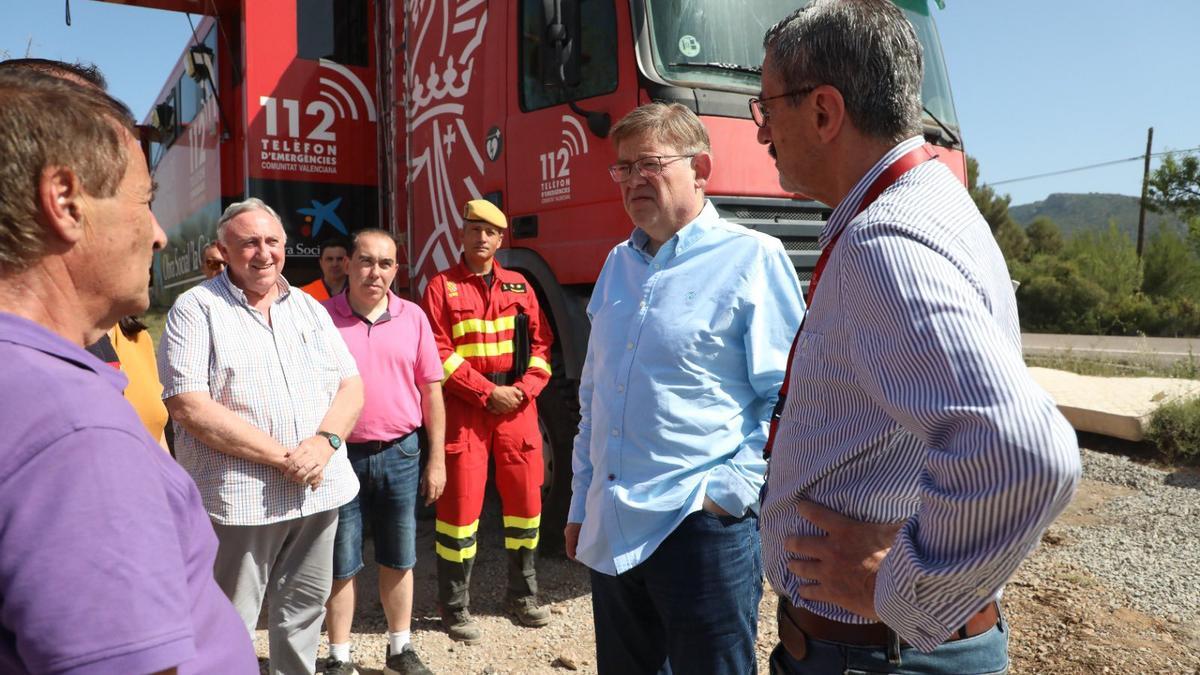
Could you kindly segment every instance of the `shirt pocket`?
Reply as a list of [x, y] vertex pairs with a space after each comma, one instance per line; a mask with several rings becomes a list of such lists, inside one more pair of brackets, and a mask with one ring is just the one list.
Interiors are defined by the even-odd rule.
[[[340, 371], [336, 354], [330, 341], [331, 336], [318, 325], [306, 325], [300, 327], [299, 339], [295, 353], [298, 362], [293, 367], [306, 369], [313, 372], [318, 381], [319, 389], [335, 391], [340, 383]], [[341, 339], [340, 335], [334, 335], [332, 339]]]

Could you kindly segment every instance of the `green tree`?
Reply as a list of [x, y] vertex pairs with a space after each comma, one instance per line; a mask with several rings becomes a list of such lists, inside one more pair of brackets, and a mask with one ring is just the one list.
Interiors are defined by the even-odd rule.
[[1018, 290], [1019, 314], [1023, 329], [1034, 331], [1092, 334], [1098, 331], [1096, 312], [1107, 301], [1107, 294], [1103, 288], [1083, 275], [1075, 262], [1055, 256], [1036, 255], [1027, 263], [1014, 270], [1021, 284]]
[[1044, 254], [1057, 255], [1063, 251], [1065, 243], [1060, 227], [1050, 218], [1045, 216], [1037, 216], [1025, 230], [1029, 242], [1030, 254]]
[[1151, 175], [1149, 183], [1149, 206], [1155, 210], [1163, 210], [1176, 213], [1188, 219], [1200, 217], [1200, 155], [1190, 154], [1177, 157], [1173, 154], [1168, 154], [1160, 165]]
[[1101, 287], [1113, 301], [1133, 295], [1141, 286], [1141, 276], [1135, 247], [1128, 235], [1120, 231], [1114, 220], [1110, 221], [1108, 229], [1100, 232], [1081, 232], [1074, 236], [1064, 250], [1064, 255], [1073, 261], [1083, 277]]
[[1010, 195], [998, 195], [992, 187], [978, 182], [979, 176], [979, 165], [975, 158], [967, 156], [967, 166], [968, 190], [977, 207], [991, 228], [993, 233], [998, 233], [1003, 225], [1013, 222], [1008, 210], [1011, 199]]
[[1200, 155], [1190, 154], [1179, 156], [1168, 154], [1160, 165], [1150, 176], [1146, 207], [1153, 211], [1174, 213], [1187, 223], [1190, 243], [1195, 251], [1200, 251]]
[[1027, 259], [1030, 246], [1030, 241], [1025, 232], [1017, 223], [1010, 218], [1006, 218], [994, 232], [995, 238], [1006, 260], [1010, 264]]
[[1156, 298], [1188, 298], [1200, 302], [1200, 257], [1194, 248], [1189, 247], [1180, 234], [1168, 228], [1158, 230], [1146, 244], [1143, 260], [1142, 290], [1146, 295]]

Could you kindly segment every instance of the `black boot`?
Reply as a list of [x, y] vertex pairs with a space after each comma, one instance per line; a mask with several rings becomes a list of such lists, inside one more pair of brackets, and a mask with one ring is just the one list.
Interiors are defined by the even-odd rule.
[[437, 560], [439, 602], [442, 622], [451, 639], [469, 644], [480, 642], [482, 635], [481, 630], [469, 612], [469, 586], [474, 557], [467, 558], [461, 563], [447, 560], [439, 556]]
[[539, 605], [537, 599], [536, 564], [536, 549], [522, 547], [507, 550], [509, 579], [508, 590], [507, 610], [523, 625], [531, 627], [539, 627], [547, 625], [550, 620], [550, 613], [548, 609]]

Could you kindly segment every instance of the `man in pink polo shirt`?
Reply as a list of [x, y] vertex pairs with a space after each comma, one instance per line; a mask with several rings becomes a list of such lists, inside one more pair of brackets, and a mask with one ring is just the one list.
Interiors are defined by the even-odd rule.
[[[427, 506], [439, 497], [445, 487], [444, 410], [441, 390], [442, 366], [428, 321], [421, 308], [389, 291], [397, 270], [397, 245], [390, 234], [380, 229], [366, 229], [356, 233], [351, 253], [346, 291], [323, 302], [355, 359], [365, 385], [365, 403], [361, 416], [347, 440], [349, 458], [361, 485], [357, 498], [340, 508], [334, 548], [333, 589], [327, 604], [327, 625], [330, 649], [324, 672], [345, 675], [356, 673], [350, 653], [350, 633], [355, 604], [354, 576], [362, 569], [363, 520], [371, 517], [381, 597], [388, 623], [389, 645], [385, 658], [387, 675], [430, 674], [409, 642], [411, 621], [415, 556], [415, 515], [418, 486]], [[419, 449], [416, 430], [423, 425], [427, 431], [429, 456], [424, 476], [419, 479]]]

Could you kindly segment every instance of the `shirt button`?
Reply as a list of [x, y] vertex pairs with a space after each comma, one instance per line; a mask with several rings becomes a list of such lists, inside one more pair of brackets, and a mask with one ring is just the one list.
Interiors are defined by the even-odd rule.
[[623, 393], [625, 390], [625, 385], [621, 384], [620, 383], [617, 387], [618, 394], [619, 393]]
[[975, 594], [977, 597], [984, 598], [988, 597], [991, 594], [988, 588], [980, 587], [975, 590]]
[[616, 437], [620, 435], [620, 433], [619, 429], [615, 428], [613, 428], [611, 432], [612, 436]]
[[608, 480], [613, 481], [617, 480], [615, 474], [611, 474], [611, 472], [608, 476]]
[[628, 342], [626, 346], [626, 349], [629, 350], [633, 350], [634, 346], [635, 345], [631, 342]]

